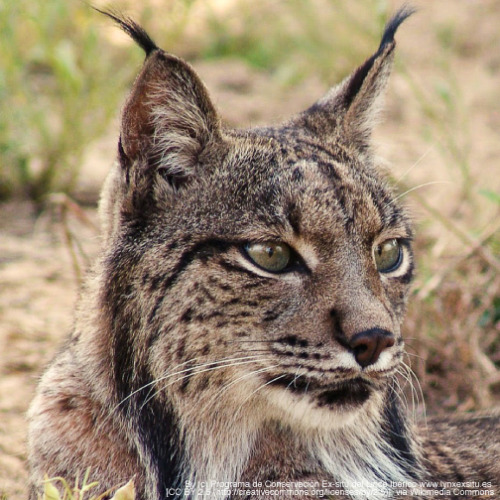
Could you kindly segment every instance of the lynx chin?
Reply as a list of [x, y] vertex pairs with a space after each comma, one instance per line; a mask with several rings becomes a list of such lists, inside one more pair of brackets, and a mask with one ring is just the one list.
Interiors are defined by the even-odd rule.
[[[240, 130], [224, 128], [202, 82], [189, 64], [157, 47], [147, 33], [131, 19], [107, 12], [145, 51], [146, 58], [124, 107], [116, 162], [105, 184], [100, 205], [103, 231], [101, 254], [82, 289], [72, 332], [43, 377], [30, 410], [29, 454], [32, 499], [36, 499], [45, 474], [73, 481], [88, 469], [102, 492], [134, 478], [138, 500], [217, 498], [281, 495], [296, 498], [321, 495], [345, 499], [425, 498], [442, 496], [426, 488], [426, 481], [489, 484], [485, 498], [499, 498], [500, 461], [499, 416], [491, 414], [435, 420], [421, 427], [406, 416], [397, 378], [403, 369], [404, 342], [400, 329], [414, 266], [411, 220], [377, 167], [371, 147], [371, 131], [394, 60], [396, 29], [413, 11], [405, 6], [388, 22], [377, 51], [311, 107], [280, 125]], [[462, 487], [452, 491], [451, 498], [468, 498]], [[310, 489], [311, 485], [341, 485], [323, 491]], [[261, 484], [258, 490], [245, 489], [245, 485]]]

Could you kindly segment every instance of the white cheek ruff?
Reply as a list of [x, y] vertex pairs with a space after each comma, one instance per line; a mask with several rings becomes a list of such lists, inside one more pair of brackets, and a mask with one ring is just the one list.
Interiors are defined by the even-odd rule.
[[298, 396], [286, 390], [268, 390], [266, 395], [273, 406], [279, 420], [287, 423], [292, 427], [297, 427], [302, 431], [306, 431], [321, 430], [325, 431], [341, 429], [350, 424], [362, 408], [340, 407], [338, 409], [326, 408], [320, 408], [316, 406], [309, 395], [305, 394]]
[[266, 398], [269, 408], [267, 416], [285, 423], [304, 432], [317, 431], [331, 431], [341, 429], [353, 422], [359, 415], [368, 412], [378, 413], [374, 410], [380, 407], [381, 397], [376, 391], [372, 391], [368, 399], [362, 403], [353, 405], [349, 404], [330, 405], [322, 407], [318, 405], [318, 392], [311, 393], [303, 392], [297, 394], [285, 388], [265, 387], [261, 395]]

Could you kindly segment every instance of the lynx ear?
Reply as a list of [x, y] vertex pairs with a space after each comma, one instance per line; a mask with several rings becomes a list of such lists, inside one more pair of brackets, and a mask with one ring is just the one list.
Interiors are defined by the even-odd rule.
[[129, 178], [131, 168], [135, 168], [134, 176], [158, 172], [173, 188], [177, 188], [192, 176], [197, 165], [200, 156], [210, 143], [220, 138], [220, 127], [219, 120], [204, 85], [191, 67], [184, 61], [159, 49], [143, 29], [131, 20], [108, 12], [103, 12], [115, 20], [145, 51], [147, 56], [141, 72], [137, 78], [123, 110], [119, 150], [120, 160]]
[[403, 7], [387, 24], [379, 47], [376, 53], [367, 60], [340, 84], [332, 89], [321, 99], [299, 117], [299, 123], [315, 135], [328, 142], [332, 140], [340, 141], [355, 147], [360, 153], [368, 147], [372, 129], [386, 84], [392, 68], [395, 44], [394, 37], [396, 30], [403, 21], [415, 11], [408, 7]]

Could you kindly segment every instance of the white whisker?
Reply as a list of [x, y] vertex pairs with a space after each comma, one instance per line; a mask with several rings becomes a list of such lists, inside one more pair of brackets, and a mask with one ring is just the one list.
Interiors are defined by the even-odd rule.
[[[273, 383], [282, 378], [286, 377], [286, 373], [270, 380], [264, 384], [261, 385], [247, 396], [240, 405], [238, 409], [235, 413], [234, 416], [233, 421], [236, 421], [236, 416], [240, 413], [243, 408], [244, 404], [256, 393], [265, 387]], [[269, 369], [275, 368], [279, 365], [277, 365], [269, 367]]]
[[[153, 380], [145, 384], [132, 392], [124, 398], [116, 405], [112, 409], [108, 416], [101, 422], [100, 426], [107, 422], [121, 405], [138, 393], [158, 383], [171, 377], [185, 373], [191, 372], [201, 367], [202, 367], [224, 363], [221, 367], [229, 366], [226, 364], [235, 361], [251, 359], [252, 360], [257, 359], [261, 356], [255, 355], [247, 356], [236, 358], [227, 357], [217, 361], [212, 361], [200, 364], [181, 370], [169, 373], [162, 377]], [[204, 357], [202, 356], [197, 356], [175, 366], [176, 370], [177, 369]]]
[[438, 184], [453, 184], [453, 182], [449, 181], [432, 181], [430, 182], [424, 183], [413, 187], [407, 190], [395, 197], [392, 201], [392, 203], [393, 203], [401, 198], [414, 191], [427, 186]]
[[206, 407], [209, 408], [221, 395], [238, 382], [260, 373], [263, 373], [279, 366], [280, 365], [273, 365], [256, 370], [247, 373], [239, 377], [219, 390], [212, 398], [212, 402]]
[[423, 153], [401, 176], [396, 179], [396, 183], [398, 183], [402, 181], [409, 173], [423, 161], [423, 159], [427, 157], [430, 152], [434, 149], [433, 147], [429, 147], [426, 152]]
[[[176, 379], [169, 382], [168, 384], [164, 385], [150, 396], [147, 397], [141, 406], [141, 411], [149, 401], [155, 397], [161, 392], [167, 388], [187, 378], [203, 373], [231, 367], [244, 365], [248, 364], [253, 363], [258, 359], [263, 359], [257, 356], [252, 359], [247, 361], [243, 361], [236, 363], [231, 363], [221, 364], [200, 370], [192, 371]], [[172, 376], [181, 373], [188, 372], [188, 370], [184, 370], [178, 373], [169, 375], [156, 380], [156, 383], [159, 383], [168, 379]], [[214, 363], [208, 363], [204, 366], [207, 366]]]

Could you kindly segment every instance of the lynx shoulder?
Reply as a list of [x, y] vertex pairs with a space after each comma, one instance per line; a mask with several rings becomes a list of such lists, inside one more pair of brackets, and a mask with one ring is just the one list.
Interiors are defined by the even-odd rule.
[[429, 498], [435, 481], [450, 488], [452, 498], [466, 498], [462, 490], [488, 489], [496, 496], [500, 474], [499, 416], [492, 415], [432, 422], [420, 429], [406, 415], [396, 379], [403, 366], [404, 341], [400, 329], [414, 266], [411, 221], [375, 165], [369, 141], [374, 117], [391, 70], [395, 47], [394, 34], [411, 10], [404, 8], [387, 25], [378, 50], [349, 76], [308, 109], [279, 126], [234, 131], [223, 127], [206, 89], [190, 65], [163, 50], [134, 21], [109, 14], [146, 52], [146, 60], [124, 107], [117, 161], [104, 186], [101, 205], [103, 240], [101, 255], [83, 288], [72, 333], [42, 379], [29, 413], [30, 424], [29, 447], [33, 499], [45, 474], [73, 480], [89, 469], [103, 491], [134, 478], [138, 499], [259, 496], [332, 496], [342, 498]]

